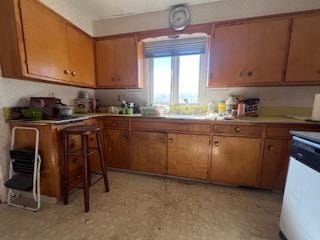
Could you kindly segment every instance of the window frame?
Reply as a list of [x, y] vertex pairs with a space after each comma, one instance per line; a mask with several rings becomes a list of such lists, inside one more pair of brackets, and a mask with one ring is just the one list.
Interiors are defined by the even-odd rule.
[[[185, 103], [179, 103], [179, 56], [171, 56], [171, 84], [170, 101], [169, 105], [185, 105]], [[189, 105], [199, 105], [203, 102], [203, 98], [205, 94], [205, 90], [208, 78], [208, 62], [209, 60], [208, 53], [200, 54], [200, 65], [199, 78], [198, 99], [198, 103], [189, 103]], [[149, 103], [154, 104], [154, 77], [153, 79], [154, 73], [154, 58], [150, 58], [148, 61], [148, 65], [149, 87]]]

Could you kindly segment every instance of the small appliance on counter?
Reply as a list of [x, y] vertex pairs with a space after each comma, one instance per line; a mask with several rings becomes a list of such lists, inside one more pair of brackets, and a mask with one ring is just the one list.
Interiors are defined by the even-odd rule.
[[258, 98], [249, 98], [244, 100], [245, 106], [245, 116], [250, 117], [257, 117], [260, 109], [260, 99]]
[[280, 236], [282, 239], [297, 240], [315, 240], [319, 239], [320, 233], [320, 209], [319, 205], [320, 201], [320, 133], [300, 132], [293, 132], [293, 142], [291, 152], [290, 162], [287, 177], [284, 195], [281, 215], [280, 220]]
[[98, 100], [94, 98], [90, 98], [90, 96], [88, 92], [86, 91], [80, 91], [79, 94], [79, 98], [75, 99], [75, 105], [74, 112], [76, 113], [83, 114], [87, 114], [92, 112], [96, 112], [98, 108]]
[[[64, 120], [66, 119], [75, 118], [73, 115], [73, 107], [69, 106], [68, 106], [61, 101], [63, 100], [53, 97], [31, 97], [30, 100], [30, 111], [35, 110], [39, 111], [41, 110], [43, 114], [43, 120]], [[37, 119], [35, 120], [39, 120], [41, 119]]]
[[[44, 118], [50, 118], [55, 117], [58, 115], [57, 102], [57, 98], [51, 97], [31, 97], [30, 100], [30, 109], [41, 109], [43, 112]], [[59, 104], [59, 101], [58, 102]]]
[[75, 113], [86, 114], [91, 112], [91, 99], [81, 98], [77, 98], [79, 99], [75, 99]]

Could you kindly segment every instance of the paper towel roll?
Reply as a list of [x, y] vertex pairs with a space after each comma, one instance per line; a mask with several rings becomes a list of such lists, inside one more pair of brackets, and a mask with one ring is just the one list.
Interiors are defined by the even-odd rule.
[[320, 121], [320, 94], [316, 94], [314, 100], [314, 102], [312, 114], [312, 120], [316, 121]]

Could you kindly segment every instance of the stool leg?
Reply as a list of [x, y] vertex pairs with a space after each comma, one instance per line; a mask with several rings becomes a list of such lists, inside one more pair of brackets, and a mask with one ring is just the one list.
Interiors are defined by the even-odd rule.
[[103, 176], [104, 180], [105, 190], [107, 192], [109, 192], [109, 186], [107, 172], [106, 166], [104, 158], [103, 149], [102, 139], [101, 135], [101, 131], [100, 131], [96, 133], [97, 140], [99, 151], [100, 162]]
[[[90, 160], [88, 157], [87, 162], [87, 168], [88, 180], [89, 188], [92, 184], [91, 183], [91, 171]], [[89, 154], [89, 143], [87, 140], [87, 154]]]
[[69, 191], [68, 187], [69, 181], [69, 174], [68, 159], [68, 155], [69, 135], [68, 134], [64, 132], [63, 134], [64, 148], [63, 169], [62, 189], [63, 201], [64, 205], [68, 204], [68, 197]]
[[83, 135], [81, 138], [82, 142], [82, 148], [83, 166], [83, 184], [84, 196], [85, 212], [88, 212], [89, 210], [89, 190], [88, 171], [88, 151], [87, 153], [88, 145], [88, 137], [87, 135]]

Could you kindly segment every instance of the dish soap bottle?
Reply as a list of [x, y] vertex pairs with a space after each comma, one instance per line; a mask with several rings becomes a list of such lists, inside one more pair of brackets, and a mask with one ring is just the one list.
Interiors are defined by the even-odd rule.
[[226, 104], [224, 100], [221, 100], [219, 104], [218, 105], [218, 114], [222, 116], [223, 115], [225, 115], [226, 109]]

